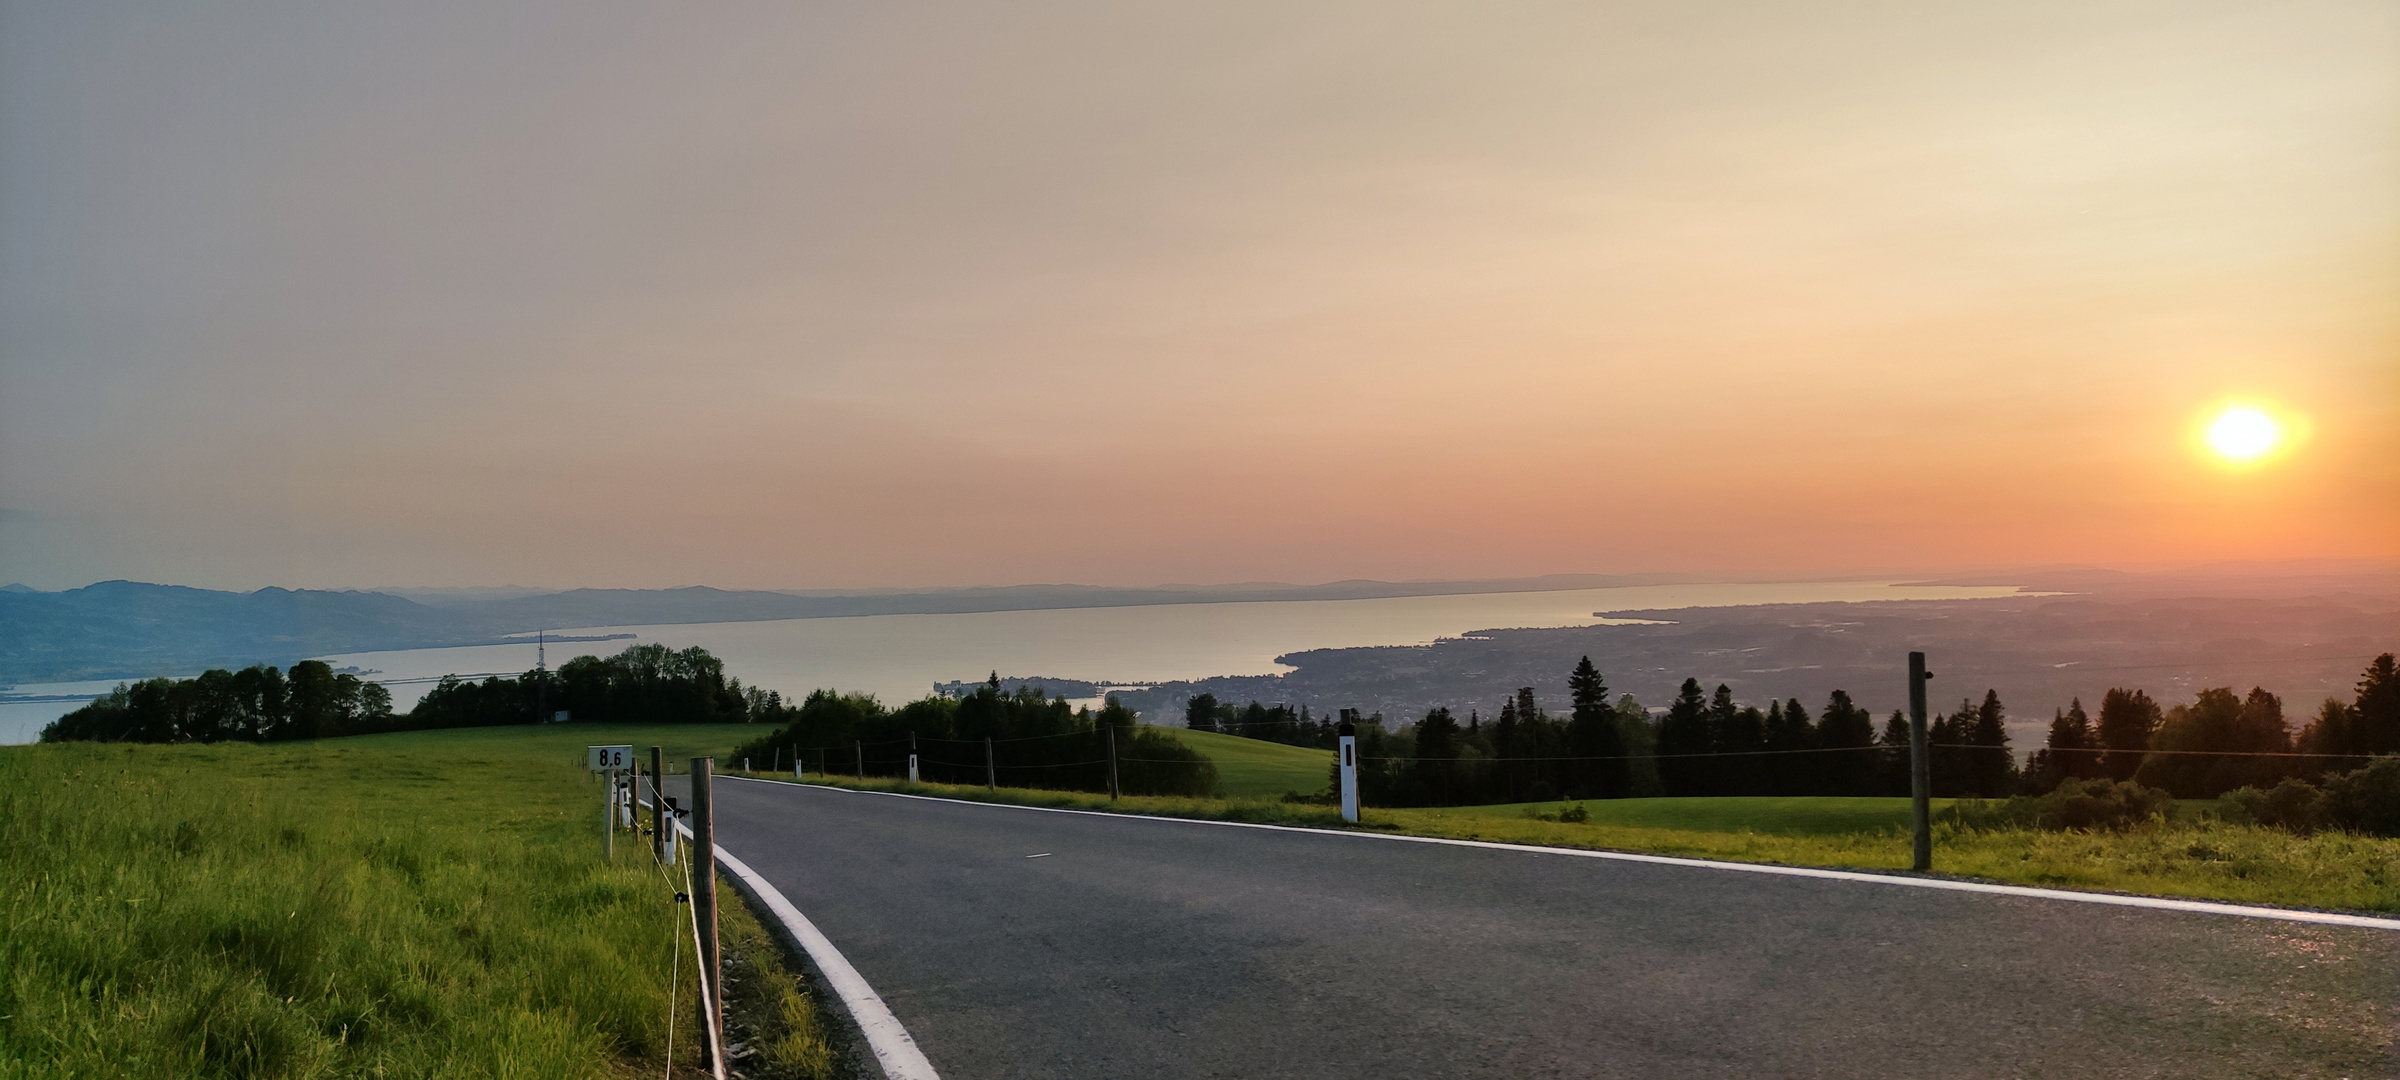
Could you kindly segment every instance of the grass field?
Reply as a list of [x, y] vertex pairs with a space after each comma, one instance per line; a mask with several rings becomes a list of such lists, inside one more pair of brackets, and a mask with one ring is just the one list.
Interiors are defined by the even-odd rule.
[[[1823, 836], [1910, 828], [1910, 800], [1903, 798], [1857, 797], [1743, 797], [1739, 798], [1657, 798], [1443, 808], [1433, 813], [1458, 818], [1523, 818], [1531, 814], [1553, 814], [1572, 806], [1582, 806], [1595, 826], [1718, 832], [1750, 831], [1779, 834]], [[1954, 800], [1931, 800], [1937, 814]]]
[[[668, 1044], [670, 963], [682, 953], [675, 1057], [690, 1060], [693, 957], [669, 880], [622, 835], [616, 864], [601, 860], [599, 785], [583, 771], [583, 746], [597, 742], [664, 743], [679, 758], [726, 751], [748, 728], [572, 726], [414, 733], [302, 744], [186, 746], [67, 745], [0, 748], [0, 918], [0, 1077], [657, 1076]], [[733, 904], [728, 942], [738, 953], [756, 932]], [[802, 1063], [822, 1057], [802, 1029], [784, 1056]]]
[[1166, 729], [1185, 744], [1207, 756], [1218, 768], [1220, 793], [1230, 798], [1278, 798], [1288, 792], [1312, 794], [1326, 790], [1334, 756], [1332, 751], [1298, 747], [1241, 737], [1173, 728]]

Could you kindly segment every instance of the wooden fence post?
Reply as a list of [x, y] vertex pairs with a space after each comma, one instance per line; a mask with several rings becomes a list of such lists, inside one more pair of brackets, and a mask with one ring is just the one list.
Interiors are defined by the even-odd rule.
[[1918, 871], [1930, 871], [1932, 867], [1932, 844], [1929, 807], [1930, 793], [1930, 759], [1928, 743], [1927, 698], [1926, 682], [1933, 676], [1925, 668], [1925, 653], [1912, 651], [1909, 655], [1909, 722], [1913, 840], [1913, 868]]
[[691, 758], [691, 826], [694, 835], [692, 865], [693, 882], [692, 901], [699, 942], [700, 977], [704, 980], [701, 1021], [712, 1075], [724, 1077], [722, 973], [713, 851], [713, 761], [708, 757]]
[[662, 772], [663, 764], [663, 747], [654, 744], [650, 749], [651, 818], [654, 860], [664, 863], [667, 857], [667, 832], [672, 826], [665, 814], [664, 805]]
[[1112, 800], [1119, 799], [1120, 793], [1116, 745], [1114, 735], [1116, 725], [1112, 722], [1106, 722], [1105, 727], [1107, 736], [1106, 741], [1108, 755], [1107, 774], [1110, 796]]

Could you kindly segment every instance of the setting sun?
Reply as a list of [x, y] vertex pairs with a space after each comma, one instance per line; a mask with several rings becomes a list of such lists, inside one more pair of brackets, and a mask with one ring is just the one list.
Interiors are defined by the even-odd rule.
[[2272, 417], [2255, 407], [2236, 406], [2225, 409], [2211, 423], [2207, 431], [2207, 442], [2213, 452], [2229, 462], [2246, 463], [2256, 461], [2270, 452], [2283, 440], [2282, 426]]

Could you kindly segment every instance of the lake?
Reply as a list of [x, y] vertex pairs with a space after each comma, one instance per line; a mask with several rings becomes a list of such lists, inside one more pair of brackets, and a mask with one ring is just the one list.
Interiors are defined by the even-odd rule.
[[[889, 703], [927, 695], [936, 682], [980, 679], [992, 672], [1127, 684], [1285, 671], [1275, 657], [1316, 648], [1415, 645], [1486, 629], [1599, 625], [1595, 611], [1875, 600], [1948, 600], [2016, 595], [2015, 588], [1903, 585], [1879, 580], [1753, 584], [1697, 584], [1347, 600], [1271, 601], [563, 629], [560, 634], [633, 634], [626, 640], [550, 644], [551, 666], [577, 655], [612, 653], [634, 643], [706, 647], [745, 683], [797, 696], [824, 687], [872, 693]], [[519, 673], [535, 666], [537, 645], [530, 636], [520, 643], [342, 654], [323, 658], [334, 665], [371, 669], [405, 711], [443, 674]], [[0, 743], [31, 742], [44, 725], [77, 703], [0, 703]], [[18, 685], [11, 696], [104, 694], [114, 682]]]

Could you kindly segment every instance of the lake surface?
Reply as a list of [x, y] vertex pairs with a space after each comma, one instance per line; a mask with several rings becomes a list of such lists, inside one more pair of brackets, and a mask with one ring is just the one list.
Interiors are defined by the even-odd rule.
[[[576, 655], [613, 653], [638, 642], [707, 648], [745, 683], [800, 697], [816, 687], [868, 692], [894, 704], [926, 695], [937, 682], [980, 679], [991, 673], [1129, 684], [1286, 671], [1275, 657], [1316, 648], [1415, 645], [1486, 629], [1599, 625], [1598, 611], [1873, 600], [1945, 600], [2017, 595], [2013, 587], [1904, 586], [1882, 581], [1703, 584], [1350, 600], [1275, 601], [953, 614], [889, 615], [745, 622], [561, 629], [562, 634], [631, 633], [632, 639], [550, 644], [548, 660], [553, 667]], [[369, 669], [391, 689], [396, 709], [407, 710], [444, 674], [520, 673], [535, 666], [537, 647], [532, 638], [513, 644], [341, 654], [322, 658], [336, 666]], [[70, 703], [0, 703], [0, 743], [31, 742], [43, 725], [79, 705]], [[106, 693], [114, 682], [17, 686], [11, 695]]]

